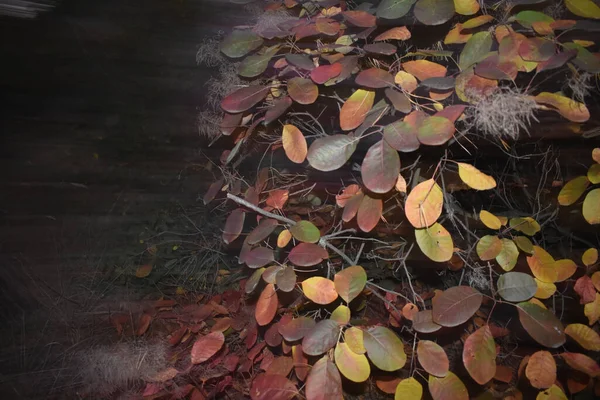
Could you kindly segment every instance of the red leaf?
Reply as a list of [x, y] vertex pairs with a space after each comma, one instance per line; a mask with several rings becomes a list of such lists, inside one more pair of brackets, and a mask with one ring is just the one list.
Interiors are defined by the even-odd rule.
[[289, 195], [289, 191], [286, 189], [276, 189], [269, 192], [269, 196], [266, 201], [266, 204], [274, 208], [278, 209], [282, 209], [286, 203], [288, 199]]
[[373, 89], [389, 87], [394, 85], [394, 77], [388, 72], [384, 70], [377, 68], [372, 68], [361, 71], [355, 79], [356, 84], [370, 88], [375, 88]]
[[374, 199], [366, 195], [364, 195], [359, 207], [358, 211], [357, 222], [360, 229], [365, 232], [370, 232], [376, 226], [380, 219], [382, 214], [383, 204], [382, 199]]
[[248, 87], [242, 88], [225, 97], [221, 102], [221, 106], [224, 111], [234, 114], [243, 112], [251, 108], [263, 100], [267, 95], [270, 89], [269, 87], [258, 85], [254, 85]]
[[306, 317], [299, 317], [292, 320], [284, 324], [280, 321], [278, 328], [279, 332], [287, 341], [291, 342], [299, 340], [303, 338], [308, 332], [312, 331], [316, 324], [316, 322], [314, 319]]
[[452, 327], [457, 326], [465, 322], [472, 317], [482, 304], [483, 297], [481, 293], [469, 286], [455, 286], [445, 291], [434, 299], [432, 312], [433, 320], [437, 324], [448, 327]]
[[315, 363], [311, 370], [306, 382], [306, 400], [338, 400], [343, 399], [342, 382], [340, 374], [337, 368], [327, 355], [325, 355]]
[[250, 391], [250, 396], [252, 400], [289, 400], [296, 396], [298, 392], [295, 384], [285, 377], [281, 375], [265, 374], [259, 374], [254, 379]]
[[344, 207], [344, 210], [342, 214], [342, 219], [344, 222], [348, 222], [352, 220], [356, 215], [360, 206], [365, 195], [361, 192], [359, 192], [350, 198], [346, 203]]
[[315, 265], [321, 262], [329, 257], [328, 252], [323, 248], [315, 244], [311, 243], [301, 243], [293, 248], [290, 252], [288, 256], [290, 261], [295, 265], [302, 267], [306, 267]]
[[387, 144], [386, 140], [381, 140], [370, 147], [362, 163], [361, 170], [362, 178], [364, 183], [367, 188], [375, 193], [386, 193], [393, 188], [400, 172], [400, 159], [397, 151]]
[[596, 296], [596, 290], [590, 277], [585, 275], [577, 279], [573, 289], [577, 292], [580, 297], [580, 304], [585, 304], [590, 303], [594, 301]]
[[247, 240], [248, 244], [254, 245], [262, 241], [268, 237], [274, 230], [277, 227], [278, 223], [275, 219], [266, 218], [261, 220], [258, 226], [248, 235]]
[[191, 360], [193, 364], [198, 364], [206, 361], [218, 352], [222, 347], [224, 343], [225, 338], [222, 332], [217, 331], [204, 336], [199, 337], [194, 344], [191, 351]]
[[342, 65], [338, 63], [335, 63], [330, 65], [322, 65], [318, 67], [311, 71], [311, 78], [314, 82], [318, 84], [322, 84], [333, 78], [339, 76], [342, 70]]
[[137, 336], [142, 336], [147, 330], [152, 320], [152, 318], [149, 314], [143, 313], [140, 317], [137, 325], [138, 327], [136, 333]]

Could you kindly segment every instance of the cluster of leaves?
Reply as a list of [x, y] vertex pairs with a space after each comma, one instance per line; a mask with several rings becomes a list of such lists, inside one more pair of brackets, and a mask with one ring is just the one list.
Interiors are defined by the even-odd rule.
[[[542, 0], [517, 0], [503, 8], [483, 8], [477, 0], [383, 0], [377, 5], [363, 3], [351, 9], [343, 0], [306, 1], [286, 0], [267, 3], [266, 11], [287, 11], [291, 17], [277, 26], [240, 27], [225, 37], [219, 49], [229, 58], [239, 60], [238, 75], [253, 81], [222, 99], [221, 135], [232, 138], [234, 146], [220, 157], [223, 170], [233, 166], [265, 138], [271, 150], [282, 148], [291, 163], [304, 164], [324, 173], [345, 167], [361, 143], [369, 146], [360, 166], [359, 182], [342, 187], [332, 204], [311, 192], [315, 185], [292, 192], [293, 184], [282, 184], [279, 172], [261, 168], [252, 186], [240, 179], [222, 178], [213, 184], [203, 199], [208, 204], [223, 190], [235, 205], [223, 229], [223, 241], [229, 245], [244, 236], [238, 260], [254, 272], [243, 286], [263, 341], [253, 345], [285, 359], [285, 365], [252, 375], [251, 399], [291, 399], [303, 389], [306, 399], [342, 398], [343, 381], [361, 382], [385, 372], [389, 381], [377, 381], [378, 387], [400, 399], [421, 399], [425, 383], [433, 400], [469, 398], [468, 382], [488, 388], [496, 382], [509, 383], [508, 398], [520, 398], [510, 367], [499, 360], [499, 339], [524, 330], [535, 342], [553, 351], [536, 349], [522, 359], [517, 376], [525, 375], [540, 399], [559, 399], [587, 388], [600, 374], [596, 360], [572, 349], [600, 350], [600, 337], [596, 331], [600, 311], [597, 249], [591, 248], [583, 254], [581, 267], [572, 259], [555, 259], [540, 244], [541, 225], [533, 216], [503, 217], [482, 209], [478, 220], [495, 234], [483, 235], [470, 249], [462, 234], [454, 235], [442, 225], [450, 196], [446, 183], [449, 176], [457, 176], [463, 188], [486, 192], [497, 187], [496, 180], [470, 163], [454, 161], [443, 155], [428, 178], [416, 173], [408, 181], [402, 174], [400, 153], [410, 153], [431, 146], [449, 146], [467, 135], [461, 129], [465, 116], [479, 102], [510, 84], [520, 89], [539, 112], [553, 111], [577, 125], [591, 118], [586, 105], [563, 94], [536, 90], [533, 81], [540, 76], [549, 79], [558, 70], [600, 74], [600, 58], [589, 50], [595, 43], [583, 40], [587, 31], [598, 29], [600, 9], [592, 0], [565, 0], [572, 19], [556, 19], [537, 9]], [[489, 287], [483, 291], [459, 283], [444, 290], [432, 290], [411, 282], [401, 245], [394, 259], [406, 272], [409, 284], [394, 290], [376, 285], [361, 264], [365, 241], [352, 258], [337, 246], [345, 240], [360, 240], [353, 225], [364, 233], [376, 232], [380, 221], [399, 224], [406, 220], [414, 233], [403, 238], [404, 244], [413, 241], [428, 259], [456, 271], [482, 261], [489, 274]], [[412, 36], [409, 28], [396, 22], [409, 15], [425, 26], [456, 22], [444, 39], [447, 48], [405, 50]], [[545, 301], [571, 287], [574, 282], [590, 324], [563, 324]], [[467, 332], [460, 338], [465, 377], [451, 367], [449, 352], [430, 339], [461, 326]], [[559, 205], [574, 204], [591, 184], [597, 184], [600, 170], [595, 163], [587, 174], [566, 184], [559, 195]], [[192, 351], [192, 362], [205, 363], [223, 346], [224, 337], [215, 332], [199, 337]], [[592, 225], [600, 224], [600, 189], [592, 189], [583, 202], [583, 217]], [[514, 310], [520, 323], [514, 333], [494, 323], [495, 309]], [[389, 315], [383, 321], [366, 314], [367, 298], [382, 301]], [[578, 376], [557, 381], [555, 355]], [[403, 210], [402, 216], [383, 209], [386, 201]], [[242, 235], [252, 214], [256, 214], [256, 226]], [[236, 373], [252, 373], [252, 368], [237, 369]], [[593, 158], [597, 163], [599, 149], [593, 150]]]

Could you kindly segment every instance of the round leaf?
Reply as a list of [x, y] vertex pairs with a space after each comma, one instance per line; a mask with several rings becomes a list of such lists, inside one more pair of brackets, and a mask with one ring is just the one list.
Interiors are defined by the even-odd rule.
[[[406, 121], [399, 120], [384, 127], [384, 138], [387, 143], [395, 149], [402, 152], [412, 152], [419, 148], [420, 143], [417, 137], [417, 130], [413, 125]], [[388, 89], [386, 89], [386, 94], [388, 93]], [[404, 94], [400, 95], [406, 98]]]
[[393, 188], [400, 172], [400, 159], [397, 151], [388, 145], [386, 141], [382, 140], [370, 147], [363, 161], [361, 168], [362, 179], [366, 187], [374, 193], [386, 193]]
[[277, 271], [276, 276], [276, 282], [278, 289], [284, 292], [290, 292], [294, 289], [296, 285], [297, 277], [293, 268], [287, 266]]
[[455, 130], [454, 124], [449, 119], [439, 116], [429, 116], [423, 120], [419, 126], [417, 132], [417, 138], [421, 144], [433, 146], [442, 145], [452, 138]]
[[476, 249], [477, 254], [481, 260], [485, 261], [493, 259], [497, 257], [503, 249], [503, 245], [501, 239], [494, 235], [486, 235], [481, 238], [477, 244]]
[[346, 343], [338, 343], [335, 349], [334, 354], [335, 362], [337, 367], [341, 373], [343, 375], [348, 379], [354, 382], [363, 382], [369, 378], [371, 372], [369, 363], [366, 357], [355, 353], [349, 349]]
[[455, 10], [453, 0], [419, 0], [416, 4], [413, 12], [416, 19], [426, 25], [441, 25], [448, 21], [453, 17]]
[[443, 193], [440, 187], [432, 178], [418, 184], [409, 194], [406, 200], [405, 209], [406, 216], [410, 223], [416, 228], [424, 228], [435, 223], [440, 216], [442, 211], [443, 201]]
[[482, 294], [472, 287], [466, 286], [456, 286], [446, 290], [436, 297], [433, 303], [432, 315], [434, 323], [447, 327], [452, 327], [460, 325], [470, 319], [481, 306], [483, 298]]
[[364, 346], [364, 335], [362, 330], [358, 328], [354, 327], [349, 327], [344, 333], [344, 341], [353, 352], [357, 354], [365, 354], [366, 350]]
[[383, 0], [379, 5], [376, 12], [377, 17], [387, 19], [397, 19], [402, 17], [407, 14], [416, 0]]
[[565, 0], [565, 4], [568, 10], [574, 14], [581, 17], [587, 18], [600, 19], [600, 7], [595, 3], [591, 0]]
[[350, 310], [347, 306], [343, 305], [339, 305], [331, 314], [330, 319], [336, 321], [337, 323], [341, 325], [345, 325], [349, 323], [351, 315], [351, 311]]
[[296, 77], [289, 80], [287, 87], [289, 96], [295, 101], [300, 104], [305, 104], [303, 105], [311, 104], [315, 102], [317, 98], [319, 93], [318, 88], [310, 79]]
[[554, 258], [542, 248], [538, 246], [533, 246], [533, 255], [527, 257], [527, 262], [534, 276], [541, 281], [552, 283], [558, 281], [558, 273]]
[[302, 344], [303, 351], [308, 355], [314, 356], [322, 354], [334, 347], [337, 343], [340, 330], [339, 324], [335, 321], [327, 319], [328, 320], [323, 320], [317, 323], [316, 326], [305, 335]]
[[334, 282], [328, 279], [321, 277], [312, 277], [302, 282], [302, 288], [305, 296], [315, 303], [323, 305], [329, 304], [337, 299], [338, 293], [336, 292]]
[[586, 250], [582, 256], [582, 263], [586, 266], [590, 266], [594, 264], [598, 261], [598, 250], [594, 248], [590, 248]]
[[235, 30], [227, 36], [220, 44], [220, 51], [230, 58], [239, 58], [260, 47], [263, 43], [263, 39], [250, 30]]
[[574, 204], [578, 200], [588, 187], [590, 183], [588, 178], [585, 176], [579, 176], [569, 181], [561, 190], [558, 196], [558, 201], [560, 205], [564, 206], [568, 206]]
[[320, 231], [312, 222], [303, 220], [298, 222], [293, 226], [288, 229], [293, 236], [293, 237], [302, 242], [311, 243], [317, 243], [320, 238]]
[[357, 265], [349, 267], [335, 274], [334, 279], [335, 290], [346, 303], [350, 303], [354, 299], [363, 291], [367, 280], [367, 275], [363, 268]]
[[484, 225], [490, 229], [492, 229], [497, 230], [501, 228], [502, 224], [499, 218], [497, 217], [493, 214], [487, 211], [483, 210], [481, 210], [479, 215], [480, 219]]
[[467, 337], [464, 344], [462, 357], [465, 367], [472, 378], [481, 385], [485, 384], [493, 378], [496, 372], [496, 346], [489, 325], [486, 324]]
[[382, 214], [383, 204], [382, 199], [374, 199], [369, 196], [361, 194], [358, 198], [362, 200], [361, 201], [357, 213], [357, 222], [360, 229], [364, 232], [370, 232], [376, 226], [380, 219]]
[[360, 72], [355, 79], [355, 83], [362, 86], [374, 89], [383, 88], [389, 87], [394, 85], [394, 77], [387, 71], [377, 68], [370, 68]]
[[278, 323], [278, 330], [285, 340], [291, 342], [296, 341], [302, 339], [305, 335], [314, 330], [316, 323], [314, 319], [306, 317], [299, 317], [293, 319], [286, 324]]
[[416, 313], [413, 317], [413, 329], [418, 332], [423, 333], [432, 333], [438, 331], [442, 326], [434, 322], [433, 321], [433, 315], [431, 310], [424, 310]]
[[519, 252], [517, 247], [513, 241], [509, 239], [504, 238], [501, 239], [502, 245], [502, 249], [500, 253], [496, 257], [496, 261], [504, 271], [511, 271], [515, 266], [517, 262], [518, 258]]
[[568, 335], [572, 338], [582, 347], [587, 350], [594, 351], [600, 351], [600, 335], [591, 328], [583, 324], [575, 323], [577, 324], [570, 324], [565, 328], [564, 333]]
[[422, 252], [431, 260], [437, 262], [444, 262], [450, 260], [452, 256], [454, 247], [452, 238], [447, 230], [440, 224], [436, 222], [428, 228], [418, 229], [415, 230], [415, 235], [417, 243]]
[[246, 240], [249, 245], [254, 245], [266, 239], [274, 230], [277, 227], [278, 223], [275, 219], [265, 218], [260, 221], [258, 226], [248, 235]]
[[309, 243], [301, 243], [293, 248], [290, 252], [288, 256], [290, 261], [295, 265], [302, 267], [307, 267], [315, 265], [319, 263], [328, 258], [328, 254], [326, 250], [319, 246], [315, 244]]
[[446, 376], [449, 370], [449, 360], [446, 353], [443, 348], [436, 343], [428, 340], [419, 340], [417, 347], [417, 355], [419, 362], [426, 372], [437, 377], [442, 377]]
[[395, 371], [402, 368], [406, 362], [406, 355], [404, 351], [404, 346], [402, 342], [394, 332], [382, 326], [376, 326], [368, 329], [364, 334], [364, 346], [370, 359], [376, 367], [384, 371]]
[[556, 380], [556, 364], [551, 353], [547, 351], [538, 351], [531, 356], [526, 366], [525, 373], [532, 386], [538, 389], [545, 389], [551, 387]]
[[517, 231], [521, 232], [529, 236], [533, 236], [538, 233], [541, 229], [540, 225], [533, 218], [529, 217], [522, 218], [518, 217], [519, 218], [511, 218], [509, 222], [509, 226], [513, 229]]
[[525, 301], [534, 296], [537, 290], [537, 285], [534, 279], [530, 275], [519, 272], [508, 272], [502, 275], [501, 275], [497, 282], [497, 292], [504, 300], [514, 302], [520, 302]]
[[524, 328], [535, 341], [546, 347], [555, 348], [562, 346], [566, 340], [565, 333], [562, 324], [553, 313], [535, 304], [528, 302], [522, 302], [517, 305], [519, 316], [519, 320]]

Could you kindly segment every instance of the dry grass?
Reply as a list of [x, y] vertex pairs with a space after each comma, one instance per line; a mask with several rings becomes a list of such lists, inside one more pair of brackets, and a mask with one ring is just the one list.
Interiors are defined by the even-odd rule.
[[218, 76], [210, 78], [206, 84], [208, 89], [207, 98], [207, 104], [214, 110], [218, 110], [220, 107], [220, 103], [222, 99], [236, 89], [251, 83], [241, 80], [237, 73], [238, 65], [233, 63], [229, 63], [219, 66]]
[[198, 65], [204, 65], [210, 67], [216, 67], [225, 64], [226, 60], [220, 51], [219, 44], [222, 38], [222, 34], [219, 32], [218, 34], [212, 37], [204, 38], [202, 42], [199, 46], [196, 55], [196, 61]]
[[198, 118], [198, 129], [199, 135], [211, 141], [215, 139], [221, 135], [219, 125], [220, 125], [221, 117], [220, 115], [208, 109], [205, 109], [199, 113]]
[[167, 365], [167, 347], [162, 343], [151, 344], [144, 340], [139, 340], [128, 342], [101, 346], [80, 352], [77, 357], [77, 365], [79, 369], [81, 381], [86, 392], [105, 395], [128, 389], [144, 380], [149, 379], [165, 369]]
[[484, 97], [478, 97], [473, 107], [469, 108], [467, 112], [467, 124], [469, 128], [478, 131], [487, 136], [499, 138], [505, 137], [517, 139], [520, 135], [522, 131], [527, 133], [532, 121], [538, 121], [535, 115], [535, 111], [538, 107], [536, 103], [532, 98], [521, 92], [515, 89], [507, 88], [502, 88]]
[[590, 93], [595, 87], [591, 82], [595, 75], [585, 72], [572, 71], [572, 73], [568, 80], [564, 83], [563, 89], [571, 93], [571, 98], [577, 101], [584, 103], [584, 100]]

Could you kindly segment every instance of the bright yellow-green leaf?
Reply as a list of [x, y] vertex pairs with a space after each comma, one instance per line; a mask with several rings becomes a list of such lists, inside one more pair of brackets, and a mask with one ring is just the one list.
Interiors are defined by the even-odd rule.
[[476, 251], [481, 260], [485, 261], [494, 259], [499, 255], [503, 248], [503, 244], [500, 238], [494, 235], [486, 235], [481, 238], [477, 244]]
[[558, 201], [560, 205], [564, 206], [568, 206], [574, 204], [578, 200], [588, 187], [590, 183], [586, 176], [579, 176], [569, 181], [565, 185], [561, 190], [558, 196]]
[[405, 379], [401, 381], [396, 388], [394, 400], [420, 400], [423, 394], [423, 390], [422, 386], [416, 379], [411, 377], [412, 378]]
[[557, 110], [559, 114], [573, 122], [586, 122], [590, 117], [589, 111], [585, 104], [578, 102], [567, 97], [557, 94], [547, 92], [543, 92], [534, 97], [534, 98], [537, 103], [553, 107]]
[[501, 239], [502, 243], [502, 249], [500, 253], [496, 256], [496, 261], [504, 271], [511, 271], [515, 266], [518, 258], [519, 252], [517, 247], [513, 241], [509, 239], [505, 238]]
[[333, 281], [322, 277], [312, 277], [302, 281], [302, 288], [305, 296], [315, 303], [324, 305], [329, 304], [337, 299], [338, 295]]
[[586, 250], [582, 256], [582, 261], [585, 266], [590, 266], [594, 264], [598, 261], [598, 250], [594, 248], [590, 248]]
[[534, 278], [537, 285], [537, 290], [534, 296], [539, 299], [547, 299], [551, 297], [556, 291], [556, 287], [553, 283], [543, 282], [536, 278]]
[[471, 15], [475, 14], [479, 11], [480, 7], [478, 0], [454, 0], [454, 4], [455, 10], [458, 14], [465, 15]]
[[583, 216], [588, 223], [593, 225], [600, 224], [600, 187], [589, 192], [586, 196], [583, 203], [582, 212]]
[[443, 205], [443, 193], [439, 185], [432, 179], [430, 179], [420, 183], [412, 189], [407, 198], [405, 204], [405, 214], [410, 223], [416, 228], [424, 228], [435, 223], [441, 214]]
[[533, 253], [533, 244], [530, 239], [524, 236], [517, 236], [513, 238], [514, 242], [520, 250], [526, 253], [531, 254]]
[[487, 227], [491, 229], [497, 230], [501, 228], [502, 224], [499, 218], [493, 214], [485, 210], [481, 210], [479, 214], [479, 217], [483, 224]]
[[344, 333], [344, 341], [348, 346], [350, 350], [357, 354], [365, 354], [366, 350], [364, 346], [364, 335], [362, 330], [356, 327], [351, 327], [346, 329]]
[[540, 392], [536, 397], [536, 400], [568, 400], [568, 399], [564, 392], [558, 386], [554, 384], [549, 388], [545, 390]]
[[590, 166], [590, 167], [587, 174], [587, 177], [592, 184], [596, 184], [600, 183], [600, 164], [594, 164]]
[[334, 353], [335, 363], [342, 375], [343, 375], [348, 379], [354, 382], [363, 382], [369, 378], [370, 374], [370, 366], [366, 356], [357, 354], [350, 350], [346, 343], [340, 343], [337, 344]]
[[594, 351], [600, 351], [600, 336], [594, 330], [587, 326], [583, 324], [571, 324], [566, 326], [565, 330], [565, 334], [569, 335], [572, 338], [584, 348], [584, 349]]
[[452, 238], [447, 230], [440, 224], [436, 222], [430, 228], [416, 229], [415, 232], [416, 240], [418, 245], [421, 250], [427, 257], [436, 262], [444, 262], [450, 260], [452, 256], [454, 247]]
[[466, 184], [470, 187], [477, 190], [488, 190], [496, 187], [496, 182], [493, 177], [483, 173], [475, 167], [469, 164], [463, 163], [457, 163], [459, 175], [462, 180]]
[[339, 325], [344, 325], [348, 324], [349, 321], [351, 316], [351, 312], [349, 308], [348, 307], [344, 305], [340, 305], [333, 311], [330, 317], [330, 319], [336, 321]]
[[565, 4], [568, 10], [574, 14], [581, 17], [587, 18], [600, 19], [600, 7], [591, 0], [565, 0]]
[[511, 218], [509, 222], [509, 226], [513, 229], [517, 231], [521, 232], [529, 236], [533, 236], [538, 233], [541, 229], [540, 225], [534, 219], [530, 217], [526, 217], [522, 218]]

